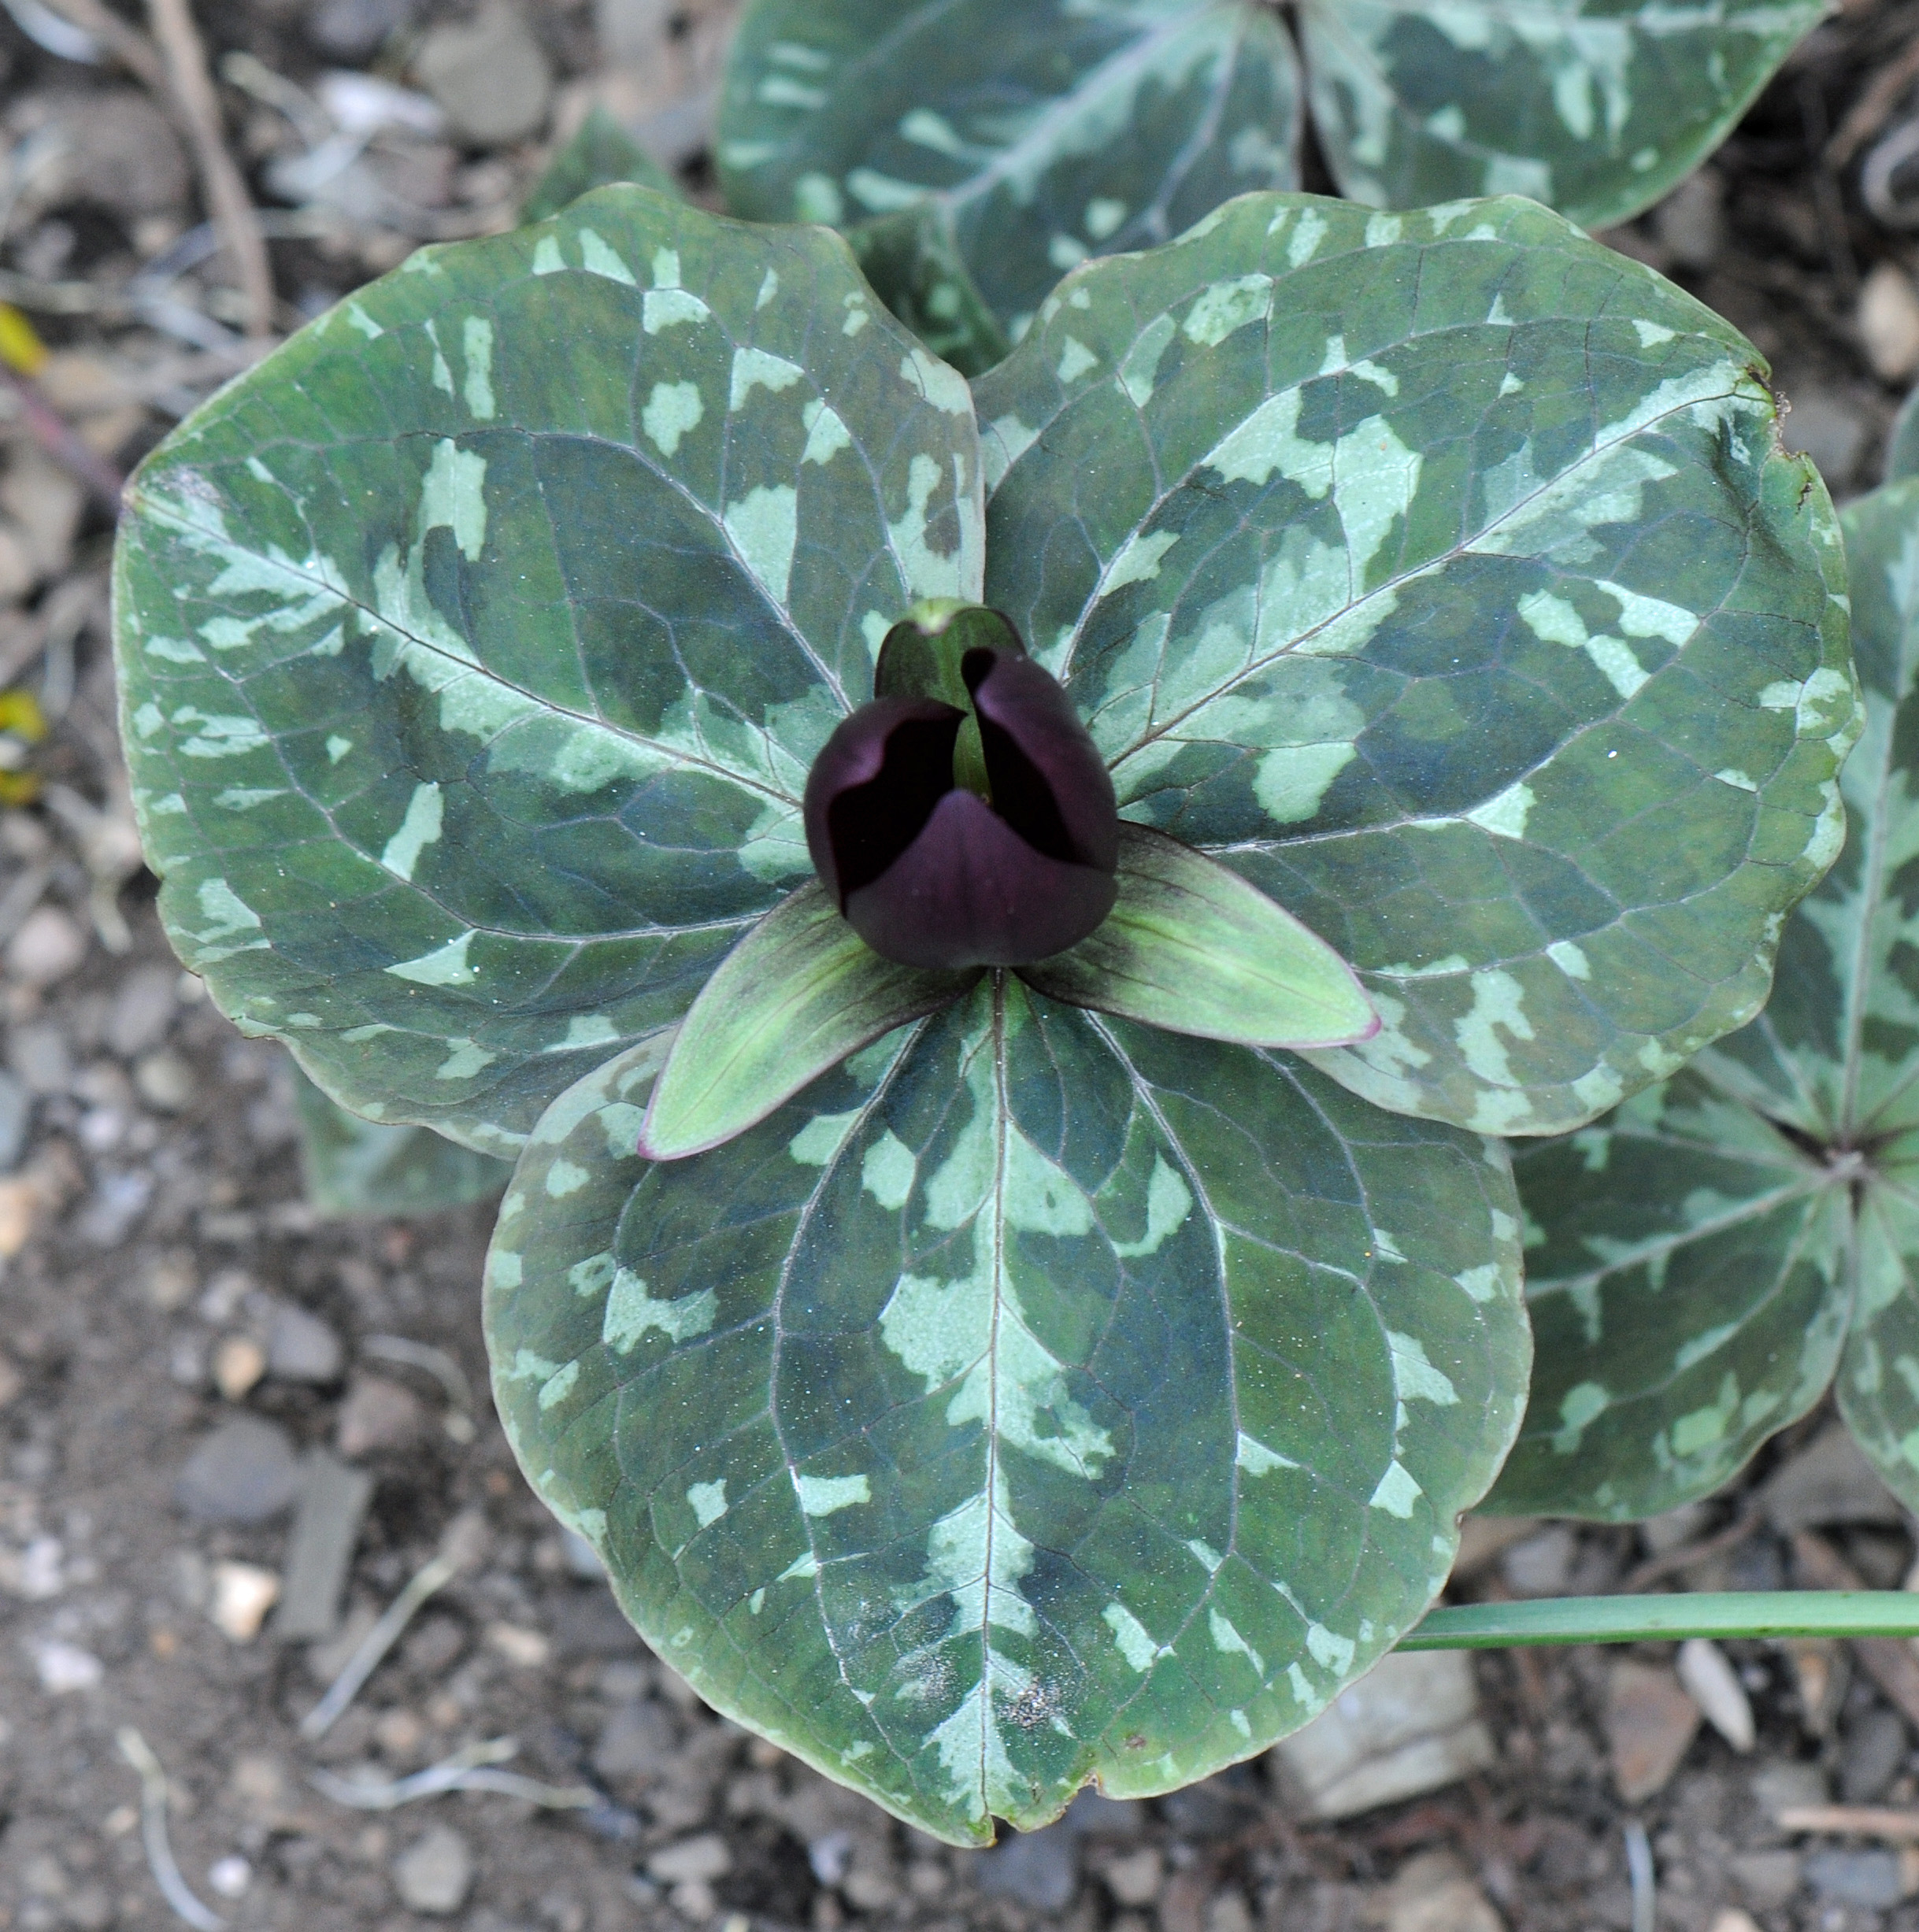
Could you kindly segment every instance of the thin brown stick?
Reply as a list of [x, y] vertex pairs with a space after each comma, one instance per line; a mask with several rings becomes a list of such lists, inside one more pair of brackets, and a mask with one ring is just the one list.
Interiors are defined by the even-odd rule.
[[225, 254], [239, 275], [246, 309], [246, 334], [257, 339], [271, 334], [274, 295], [269, 261], [258, 221], [243, 177], [225, 147], [217, 100], [208, 70], [205, 50], [186, 0], [148, 0], [148, 12], [154, 36], [165, 61], [168, 81], [172, 97], [186, 117], [209, 217], [218, 231]]
[[1843, 168], [1882, 128], [1900, 98], [1919, 78], [1919, 38], [1915, 38], [1896, 58], [1883, 68], [1850, 109], [1826, 146], [1823, 159], [1835, 170]]
[[1819, 1804], [1784, 1808], [1776, 1813], [1776, 1823], [1782, 1830], [1868, 1837], [1895, 1841], [1919, 1841], [1919, 1811], [1881, 1807]]
[[1646, 1560], [1627, 1573], [1618, 1588], [1624, 1593], [1639, 1593], [1652, 1583], [1710, 1560], [1739, 1545], [1759, 1527], [1764, 1518], [1757, 1510], [1744, 1515], [1714, 1534]]
[[[1862, 1638], [1847, 1640], [1861, 1666], [1910, 1722], [1919, 1725], [1919, 1662], [1909, 1641], [1896, 1638]], [[1805, 1586], [1820, 1590], [1858, 1590], [1865, 1588], [1864, 1581], [1827, 1542], [1809, 1531], [1799, 1531], [1791, 1540], [1795, 1567]]]
[[47, 0], [55, 11], [102, 44], [117, 61], [170, 106], [172, 102], [165, 66], [158, 50], [150, 39], [107, 7], [102, 0]]
[[117, 519], [121, 507], [124, 479], [113, 465], [98, 455], [57, 411], [35, 382], [21, 372], [0, 364], [0, 382], [13, 393], [29, 435], [46, 453], [85, 485], [105, 510]]

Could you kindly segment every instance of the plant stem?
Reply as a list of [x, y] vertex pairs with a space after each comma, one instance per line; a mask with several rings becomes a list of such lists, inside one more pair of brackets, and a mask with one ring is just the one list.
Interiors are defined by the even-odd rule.
[[1573, 1597], [1440, 1608], [1431, 1612], [1397, 1647], [1406, 1651], [1668, 1640], [1697, 1636], [1716, 1638], [1919, 1637], [1919, 1592], [1811, 1590]]

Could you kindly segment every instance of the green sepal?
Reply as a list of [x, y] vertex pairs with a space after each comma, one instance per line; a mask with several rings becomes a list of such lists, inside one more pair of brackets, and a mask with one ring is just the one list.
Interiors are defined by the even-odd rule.
[[848, 230], [847, 239], [867, 279], [896, 319], [913, 331], [933, 353], [970, 378], [995, 365], [1010, 351], [1011, 342], [974, 281], [958, 244], [950, 210], [943, 204], [926, 202], [872, 218]]
[[930, 599], [917, 604], [886, 635], [875, 669], [875, 698], [934, 698], [966, 713], [954, 747], [954, 771], [958, 783], [990, 802], [992, 792], [972, 695], [962, 675], [961, 663], [967, 652], [980, 647], [1026, 656], [1024, 642], [1009, 620], [997, 611], [951, 599]]
[[1118, 872], [1119, 896], [1113, 912], [1092, 935], [1067, 951], [1020, 970], [1028, 983], [1053, 998], [1198, 1037], [1265, 1048], [1323, 1048], [1362, 1042], [1379, 1031], [1380, 1016], [1350, 965], [1300, 921], [1224, 864], [1147, 827], [1123, 822]]
[[558, 150], [523, 205], [520, 219], [523, 224], [539, 221], [556, 214], [581, 195], [598, 187], [628, 182], [684, 199], [677, 183], [632, 139], [606, 109], [595, 105], [570, 140]]
[[639, 1142], [643, 1157], [669, 1161], [709, 1151], [751, 1127], [850, 1054], [910, 1020], [932, 1013], [966, 992], [980, 978], [980, 969], [947, 972], [911, 968], [883, 958], [865, 945], [816, 881], [796, 891], [749, 931], [710, 978], [683, 1022], [649, 1104]]

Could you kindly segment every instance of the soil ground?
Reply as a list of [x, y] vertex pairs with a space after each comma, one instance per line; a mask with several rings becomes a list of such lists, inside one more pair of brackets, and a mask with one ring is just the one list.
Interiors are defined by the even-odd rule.
[[[1662, 1742], [1621, 1704], [1622, 1663], [1669, 1671], [1672, 1649], [1484, 1656], [1473, 1665], [1497, 1761], [1463, 1783], [1334, 1826], [1306, 1823], [1260, 1763], [1153, 1805], [1083, 1805], [1067, 1826], [987, 1854], [953, 1852], [897, 1825], [709, 1713], [648, 1656], [519, 1479], [483, 1397], [465, 1442], [446, 1364], [484, 1390], [476, 1286], [487, 1208], [410, 1221], [321, 1221], [304, 1206], [288, 1070], [276, 1048], [239, 1038], [172, 961], [128, 838], [102, 622], [109, 521], [48, 471], [17, 409], [0, 423], [0, 681], [42, 694], [54, 720], [39, 801], [0, 811], [0, 1054], [27, 1117], [16, 1135], [0, 1090], [0, 1930], [166, 1926], [134, 1774], [116, 1740], [132, 1727], [165, 1766], [170, 1843], [191, 1890], [235, 1926], [369, 1932], [457, 1922], [471, 1932], [879, 1925], [1132, 1932], [1452, 1932], [1919, 1929], [1919, 1864], [1891, 1843], [1783, 1832], [1782, 1804], [1919, 1801], [1919, 1701], [1891, 1701], [1887, 1661], [1832, 1647], [1729, 1646], [1758, 1725], [1748, 1752], [1667, 1705], [1690, 1741], [1660, 1789], [1628, 1805], [1611, 1754]], [[1861, 305], [1882, 266], [1919, 271], [1914, 237], [1862, 199], [1861, 164], [1919, 115], [1919, 6], [1865, 3], [1819, 28], [1694, 185], [1610, 241], [1662, 267], [1752, 336], [1795, 408], [1788, 426], [1842, 498], [1871, 485], [1902, 383], [1919, 367], [1919, 295]], [[134, 270], [191, 238], [197, 203], [178, 142], [110, 67], [59, 60], [0, 14], [0, 296], [21, 302], [55, 353], [46, 387], [98, 457], [124, 468], [247, 356], [218, 261], [187, 265], [169, 320], [117, 300]], [[223, 82], [232, 145], [281, 232], [270, 244], [283, 331], [393, 263], [418, 239], [502, 226], [543, 158], [542, 131], [502, 145], [382, 136], [365, 176], [388, 199], [314, 219], [272, 194], [274, 168], [303, 149], [272, 88], [342, 67], [395, 76], [461, 8], [400, 0], [213, 0], [198, 19]], [[298, 1735], [343, 1648], [247, 1628], [246, 1590], [288, 1564], [286, 1510], [251, 1524], [183, 1513], [176, 1486], [195, 1449], [243, 1413], [281, 1432], [276, 1453], [328, 1447], [373, 1479], [345, 1592], [346, 1638], [357, 1638], [454, 1530], [469, 1560], [318, 1745]], [[1799, 1516], [1824, 1540], [1796, 1544], [1780, 1510], [1747, 1517], [1754, 1484], [1802, 1459], [1817, 1416], [1771, 1445], [1736, 1495], [1640, 1530], [1538, 1527], [1501, 1553], [1483, 1530], [1465, 1593], [1616, 1588], [1660, 1557], [1691, 1588], [1802, 1582], [1821, 1549], [1882, 1586], [1911, 1571], [1915, 1527], [1871, 1483], [1845, 1479]], [[698, 189], [704, 178], [699, 106], [728, 8], [609, 6], [655, 54], [609, 76], [590, 6], [550, 3], [528, 16], [569, 115], [595, 89], [639, 120]], [[591, 1806], [560, 1811], [495, 1791], [355, 1809], [315, 1787], [314, 1774], [397, 1780], [469, 1744], [514, 1739], [513, 1770], [546, 1787], [592, 1787]], [[285, 1477], [256, 1435], [209, 1508]], [[1635, 1820], [1649, 1834], [1657, 1917], [1636, 1919], [1627, 1846]], [[439, 1375], [395, 1356], [393, 1338], [441, 1352]]]

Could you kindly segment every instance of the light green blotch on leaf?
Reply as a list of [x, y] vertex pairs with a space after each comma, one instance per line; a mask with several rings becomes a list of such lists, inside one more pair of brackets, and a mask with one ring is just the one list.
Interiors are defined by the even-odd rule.
[[1261, 272], [1212, 284], [1201, 293], [1187, 317], [1183, 332], [1190, 342], [1203, 347], [1215, 346], [1253, 320], [1264, 317], [1269, 313], [1274, 283], [1272, 278]]
[[1410, 1519], [1417, 1501], [1424, 1493], [1419, 1484], [1397, 1460], [1391, 1463], [1369, 1500], [1369, 1505], [1402, 1520]]
[[579, 1378], [580, 1365], [576, 1360], [563, 1364], [541, 1387], [538, 1397], [539, 1408], [543, 1412], [556, 1406], [570, 1393]]
[[609, 1287], [602, 1324], [602, 1343], [622, 1354], [628, 1353], [650, 1330], [658, 1329], [675, 1345], [709, 1332], [718, 1316], [717, 1292], [709, 1288], [670, 1301], [654, 1300], [649, 1294], [646, 1282], [628, 1268], [618, 1268]]
[[797, 491], [790, 485], [759, 486], [727, 508], [722, 521], [739, 558], [776, 605], [783, 611], [787, 608], [798, 527]]
[[466, 953], [476, 935], [469, 928], [439, 948], [414, 959], [395, 964], [384, 969], [387, 974], [424, 985], [446, 986], [470, 985], [478, 979], [478, 968], [469, 964]]
[[1536, 800], [1531, 786], [1521, 780], [1510, 786], [1465, 816], [1469, 821], [1498, 836], [1516, 840], [1524, 838], [1528, 818]]
[[1111, 1630], [1122, 1657], [1134, 1671], [1143, 1674], [1161, 1652], [1145, 1627], [1126, 1606], [1116, 1601], [1108, 1604], [1102, 1612], [1102, 1619]]
[[721, 1479], [715, 1482], [691, 1485], [686, 1493], [686, 1501], [692, 1509], [700, 1528], [705, 1529], [726, 1515], [728, 1507], [726, 1497], [727, 1482]]
[[456, 545], [469, 562], [478, 561], [485, 542], [487, 514], [483, 491], [487, 463], [476, 453], [461, 450], [450, 438], [439, 440], [422, 486], [419, 528], [422, 537], [432, 528], [444, 527], [452, 531]]
[[796, 363], [757, 348], [744, 347], [735, 350], [732, 365], [728, 413], [739, 413], [757, 387], [764, 387], [775, 394], [784, 391], [802, 380], [805, 372]]
[[469, 1037], [448, 1041], [450, 1050], [446, 1057], [435, 1070], [434, 1079], [441, 1081], [468, 1080], [473, 1078], [499, 1058], [497, 1053], [481, 1047]]
[[1680, 1456], [1694, 1455], [1723, 1439], [1739, 1408], [1739, 1383], [1736, 1375], [1729, 1370], [1723, 1378], [1716, 1401], [1676, 1418], [1672, 1425], [1670, 1439], [1673, 1454]]
[[557, 236], [547, 235], [541, 237], [536, 244], [532, 264], [532, 273], [536, 276], [544, 276], [563, 272], [566, 268]]
[[817, 398], [806, 405], [802, 411], [802, 422], [809, 435], [802, 453], [802, 462], [824, 465], [838, 453], [852, 447], [852, 438], [842, 418], [824, 402]]
[[841, 1113], [816, 1116], [788, 1143], [789, 1157], [802, 1165], [823, 1168], [834, 1160], [847, 1137], [861, 1118], [861, 1109]]
[[698, 386], [691, 382], [669, 383], [655, 383], [641, 416], [643, 429], [665, 457], [673, 457], [683, 438], [698, 426], [704, 416], [704, 405]]
[[444, 801], [439, 783], [431, 782], [416, 785], [401, 825], [387, 842], [380, 860], [383, 868], [402, 880], [411, 883], [421, 852], [442, 836]]
[[562, 1157], [554, 1160], [548, 1168], [543, 1183], [545, 1194], [553, 1199], [566, 1198], [585, 1188], [591, 1180], [591, 1174], [586, 1168]]
[[1604, 1386], [1587, 1381], [1576, 1385], [1567, 1390], [1560, 1404], [1561, 1427], [1551, 1438], [1555, 1453], [1567, 1456], [1577, 1453], [1587, 1428], [1607, 1410], [1611, 1398]]
[[1276, 824], [1288, 825], [1306, 822], [1316, 816], [1332, 783], [1356, 756], [1356, 744], [1348, 742], [1277, 747], [1266, 753], [1261, 761], [1254, 782], [1254, 795], [1265, 813]]
[[1216, 1608], [1210, 1608], [1208, 1615], [1209, 1628], [1215, 1649], [1222, 1653], [1242, 1655], [1250, 1662], [1257, 1675], [1263, 1680], [1266, 1669], [1261, 1655], [1243, 1637], [1228, 1618]]
[[1068, 336], [1056, 369], [1057, 379], [1064, 386], [1072, 383], [1098, 365], [1099, 359], [1096, 353], [1076, 337]]
[[465, 367], [463, 394], [469, 410], [478, 419], [491, 420], [495, 415], [496, 406], [491, 374], [495, 332], [491, 321], [483, 317], [469, 316], [463, 324], [463, 357]]
[[866, 1152], [861, 1163], [861, 1187], [884, 1209], [898, 1212], [909, 1197], [917, 1173], [917, 1158], [889, 1128]]
[[1122, 1259], [1143, 1258], [1156, 1253], [1167, 1239], [1184, 1224], [1193, 1208], [1193, 1196], [1184, 1178], [1156, 1151], [1147, 1192], [1147, 1227], [1143, 1236], [1135, 1242], [1109, 1241], [1113, 1253]]
[[1440, 1406], [1456, 1406], [1459, 1399], [1453, 1382], [1429, 1361], [1423, 1343], [1417, 1337], [1388, 1330], [1386, 1338], [1391, 1352], [1395, 1390], [1400, 1401], [1424, 1400]]
[[824, 1478], [795, 1475], [795, 1482], [802, 1512], [810, 1518], [828, 1516], [847, 1508], [868, 1503], [872, 1500], [869, 1476], [862, 1473], [845, 1477]]
[[637, 281], [630, 267], [595, 231], [583, 228], [578, 231], [583, 268], [589, 272], [628, 287], [637, 287]]
[[1240, 1433], [1237, 1438], [1235, 1465], [1251, 1476], [1260, 1476], [1280, 1468], [1294, 1468], [1300, 1466], [1296, 1461], [1273, 1450], [1247, 1434]]

